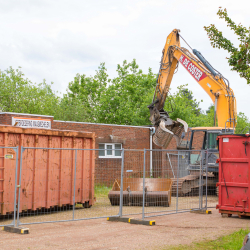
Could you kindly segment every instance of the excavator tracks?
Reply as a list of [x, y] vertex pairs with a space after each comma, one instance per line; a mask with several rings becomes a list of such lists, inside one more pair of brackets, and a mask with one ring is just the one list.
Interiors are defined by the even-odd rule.
[[177, 194], [177, 187], [178, 189], [178, 197], [182, 197], [191, 195], [198, 195], [199, 187], [201, 186], [205, 186], [207, 182], [208, 193], [209, 192], [213, 194], [218, 195], [218, 189], [216, 189], [216, 180], [213, 174], [212, 173], [208, 173], [207, 180], [206, 179], [206, 173], [204, 173], [201, 180], [200, 181], [200, 177], [201, 176], [192, 174], [181, 178], [171, 178], [172, 182], [172, 196], [176, 196]]
[[171, 178], [172, 182], [172, 196], [177, 196], [177, 188], [178, 190], [178, 196], [181, 197], [185, 196], [191, 193], [194, 189], [199, 187], [200, 183], [199, 185], [200, 179], [199, 181], [199, 176], [195, 175], [187, 175], [187, 176], [180, 178]]

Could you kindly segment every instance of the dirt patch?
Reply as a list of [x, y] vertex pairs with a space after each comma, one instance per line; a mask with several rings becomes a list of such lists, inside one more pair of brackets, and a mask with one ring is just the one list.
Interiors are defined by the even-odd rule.
[[229, 218], [225, 218], [220, 215], [216, 209], [212, 209], [212, 214], [209, 215], [205, 214], [185, 213], [175, 214], [152, 218], [156, 220], [156, 226], [149, 226], [135, 225], [119, 222], [109, 222], [105, 219], [86, 220], [80, 221], [43, 224], [37, 224], [29, 225], [30, 231], [30, 235], [24, 235], [12, 234], [2, 231], [0, 233], [0, 241], [1, 249], [160, 249], [165, 246], [183, 244], [190, 244], [195, 241], [200, 241], [206, 239], [214, 239], [222, 235], [228, 234], [241, 228], [249, 228], [250, 224], [250, 219], [240, 219], [235, 216]]

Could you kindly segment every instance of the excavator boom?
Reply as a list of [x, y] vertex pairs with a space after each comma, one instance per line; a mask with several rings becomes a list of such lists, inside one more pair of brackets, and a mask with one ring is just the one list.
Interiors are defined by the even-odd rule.
[[217, 118], [218, 126], [230, 129], [235, 129], [237, 117], [236, 106], [236, 102], [233, 91], [229, 86], [229, 82], [216, 70], [215, 70], [197, 50], [192, 50], [192, 54], [189, 50], [180, 47], [180, 39], [179, 30], [174, 29], [167, 38], [166, 43], [163, 49], [160, 67], [159, 71], [154, 95], [152, 103], [148, 107], [150, 111], [150, 120], [157, 129], [154, 138], [154, 143], [159, 146], [166, 148], [173, 137], [176, 139], [178, 146], [183, 128], [180, 126], [183, 125], [186, 133], [188, 126], [185, 121], [178, 119], [174, 121], [170, 118], [168, 112], [164, 110], [165, 99], [167, 98], [174, 73], [179, 63], [192, 75], [195, 80], [205, 91], [209, 95], [215, 106], [215, 120], [214, 124], [216, 127], [216, 114]]

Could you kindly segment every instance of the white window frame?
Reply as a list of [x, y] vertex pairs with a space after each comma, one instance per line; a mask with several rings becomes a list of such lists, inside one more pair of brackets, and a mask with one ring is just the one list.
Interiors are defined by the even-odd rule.
[[[98, 145], [102, 144], [103, 146], [104, 144], [104, 149], [102, 149], [98, 148], [101, 150], [105, 150], [104, 153], [105, 155], [104, 156], [100, 156], [99, 154], [99, 150], [98, 153], [98, 157], [101, 158], [122, 158], [122, 155], [118, 156], [115, 156], [115, 145], [119, 144], [120, 146], [121, 144], [121, 150], [122, 148], [122, 143], [99, 143]], [[107, 155], [107, 150], [111, 150], [111, 149], [107, 149], [108, 144], [110, 146], [112, 146], [112, 151], [112, 155]]]

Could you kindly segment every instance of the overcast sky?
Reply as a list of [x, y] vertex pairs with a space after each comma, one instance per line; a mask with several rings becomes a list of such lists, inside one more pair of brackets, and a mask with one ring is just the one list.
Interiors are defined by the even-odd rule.
[[[101, 62], [105, 62], [110, 77], [116, 77], [116, 66], [124, 60], [130, 61], [135, 58], [141, 69], [146, 73], [149, 67], [153, 69], [154, 74], [158, 72], [162, 51], [169, 33], [176, 28], [181, 30], [181, 34], [191, 46], [201, 52], [207, 60], [229, 80], [237, 99], [238, 112], [243, 112], [250, 118], [249, 100], [250, 96], [250, 86], [246, 85], [246, 80], [240, 78], [238, 73], [231, 71], [226, 59], [228, 55], [225, 51], [212, 48], [203, 27], [214, 23], [235, 45], [239, 44], [237, 38], [227, 27], [224, 21], [218, 18], [216, 14], [219, 6], [227, 9], [229, 15], [237, 24], [241, 22], [246, 27], [250, 26], [249, 12], [250, 0], [225, 1], [215, 0], [206, 1], [182, 0], [175, 1], [165, 0], [94, 0], [90, 1], [82, 0], [0, 0], [0, 31], [1, 35], [0, 44], [0, 69], [4, 70], [11, 66], [15, 68], [21, 66], [25, 76], [33, 82], [40, 83], [44, 78], [48, 82], [54, 82], [54, 89], [65, 94], [68, 83], [73, 80], [77, 73], [93, 76]], [[174, 75], [171, 87], [173, 93], [178, 86], [187, 83], [197, 101], [203, 100], [201, 107], [205, 110], [212, 102], [208, 96], [187, 71], [180, 64], [178, 73]], [[186, 47], [185, 43], [181, 41], [181, 46]]]

